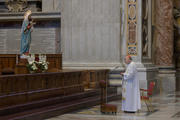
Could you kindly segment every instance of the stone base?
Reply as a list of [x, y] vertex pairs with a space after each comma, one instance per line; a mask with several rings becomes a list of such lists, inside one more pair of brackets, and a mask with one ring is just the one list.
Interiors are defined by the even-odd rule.
[[159, 83], [157, 87], [159, 87], [160, 91], [160, 93], [174, 93], [176, 90], [176, 71], [174, 70], [159, 70], [158, 79], [158, 83]]
[[176, 73], [176, 91], [180, 91], [180, 70], [177, 70]]
[[[138, 68], [138, 76], [140, 83], [140, 88], [144, 89], [148, 89], [149, 85], [150, 82], [155, 81], [153, 82], [157, 83], [157, 75], [158, 71], [157, 67], [145, 67], [143, 68]], [[153, 91], [154, 95], [156, 93], [159, 93], [159, 91], [158, 87], [155, 87]]]
[[122, 93], [122, 87], [117, 87], [117, 95], [121, 95]]

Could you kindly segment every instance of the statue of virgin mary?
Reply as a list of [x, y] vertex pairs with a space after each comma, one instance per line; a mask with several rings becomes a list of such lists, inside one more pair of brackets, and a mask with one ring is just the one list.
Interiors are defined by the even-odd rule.
[[29, 10], [25, 12], [24, 17], [24, 18], [21, 30], [21, 41], [20, 50], [21, 58], [26, 58], [26, 57], [29, 53], [31, 41], [31, 33], [33, 29], [33, 24], [31, 16], [32, 12]]

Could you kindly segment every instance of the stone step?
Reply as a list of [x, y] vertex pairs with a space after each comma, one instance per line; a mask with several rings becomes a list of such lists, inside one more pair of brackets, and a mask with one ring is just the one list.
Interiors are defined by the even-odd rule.
[[122, 80], [118, 79], [110, 79], [109, 82], [110, 87], [111, 86], [115, 86], [119, 87], [122, 86]]
[[122, 75], [118, 74], [109, 74], [109, 79], [122, 79]]
[[117, 70], [115, 71], [111, 71], [109, 74], [109, 85], [112, 86], [117, 87], [121, 87], [122, 85], [122, 75], [119, 74], [123, 71], [119, 71]]

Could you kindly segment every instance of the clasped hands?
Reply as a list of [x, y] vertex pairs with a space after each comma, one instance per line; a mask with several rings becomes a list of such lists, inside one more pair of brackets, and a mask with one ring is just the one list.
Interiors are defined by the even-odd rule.
[[124, 76], [124, 72], [121, 72], [120, 75]]
[[34, 24], [37, 24], [34, 22], [32, 21], [34, 20], [30, 21], [27, 27], [24, 31], [25, 32], [31, 28]]

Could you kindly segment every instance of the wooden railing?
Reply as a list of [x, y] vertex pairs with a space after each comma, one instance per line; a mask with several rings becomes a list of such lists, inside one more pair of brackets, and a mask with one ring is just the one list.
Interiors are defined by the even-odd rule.
[[16, 63], [16, 54], [0, 54], [0, 72], [5, 68], [10, 68], [15, 69]]
[[34, 101], [53, 97], [70, 95], [71, 94], [82, 92], [84, 91], [82, 72], [83, 71], [61, 71], [63, 72], [53, 73], [40, 73], [30, 74], [10, 75], [1, 75], [0, 78], [0, 108], [6, 107], [14, 105], [23, 104]]
[[99, 81], [102, 80], [106, 80], [104, 81], [108, 80], [109, 70], [107, 69], [100, 69], [98, 70], [87, 70], [83, 72], [83, 78], [84, 80], [83, 81], [84, 87], [88, 89], [89, 88], [99, 88]]

